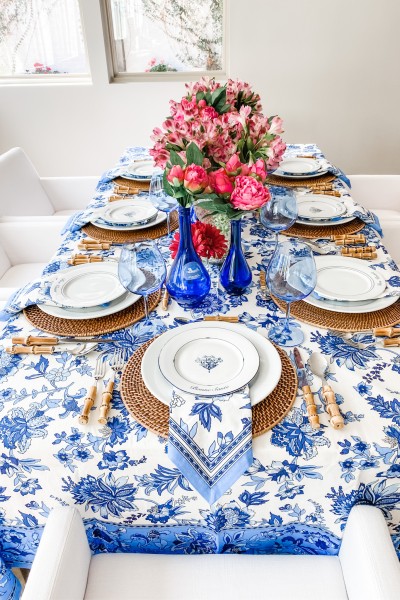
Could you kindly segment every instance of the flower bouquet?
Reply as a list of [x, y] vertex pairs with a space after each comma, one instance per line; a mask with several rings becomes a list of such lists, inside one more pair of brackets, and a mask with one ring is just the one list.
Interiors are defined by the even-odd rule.
[[[263, 115], [259, 95], [255, 93], [247, 83], [229, 80], [224, 86], [212, 79], [204, 78], [193, 84], [186, 84], [187, 94], [179, 102], [171, 101], [171, 114], [164, 122], [162, 128], [154, 129], [152, 138], [155, 143], [150, 152], [158, 166], [164, 169], [164, 186], [166, 193], [176, 198], [182, 208], [187, 208], [193, 204], [207, 210], [211, 214], [221, 214], [231, 221], [231, 247], [221, 273], [221, 282], [230, 293], [241, 293], [251, 281], [251, 274], [241, 250], [240, 235], [240, 218], [247, 212], [258, 209], [269, 200], [270, 195], [265, 183], [268, 171], [276, 170], [286, 147], [280, 136], [282, 132], [282, 121], [279, 116], [267, 117]], [[242, 280], [228, 287], [223, 280], [224, 270], [229, 271], [235, 280], [231, 267], [232, 262], [241, 264]]]

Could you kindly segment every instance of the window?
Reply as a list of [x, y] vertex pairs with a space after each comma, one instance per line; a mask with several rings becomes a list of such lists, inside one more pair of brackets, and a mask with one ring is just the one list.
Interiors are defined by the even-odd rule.
[[48, 79], [68, 75], [77, 75], [88, 74], [89, 70], [86, 54], [78, 0], [1, 0], [0, 23], [0, 77], [22, 78], [36, 80], [40, 77]]
[[107, 6], [114, 71], [114, 75], [169, 72], [207, 72], [218, 73], [224, 69], [224, 59], [223, 18], [224, 0], [107, 0]]

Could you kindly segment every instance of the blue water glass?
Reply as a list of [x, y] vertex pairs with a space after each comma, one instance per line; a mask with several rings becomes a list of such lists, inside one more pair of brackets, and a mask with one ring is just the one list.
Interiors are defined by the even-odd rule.
[[165, 193], [163, 183], [163, 172], [158, 170], [153, 173], [150, 183], [149, 191], [150, 199], [154, 206], [159, 210], [166, 213], [167, 217], [167, 226], [168, 236], [170, 233], [170, 214], [172, 211], [177, 209], [178, 205], [177, 199]]
[[178, 212], [179, 216], [179, 229], [180, 237], [178, 250], [175, 258], [170, 270], [166, 286], [170, 296], [182, 307], [191, 309], [198, 306], [204, 299], [210, 291], [211, 284], [210, 277], [205, 266], [195, 250], [192, 239], [191, 232], [191, 225], [190, 208], [186, 208], [179, 206]]
[[278, 325], [271, 327], [268, 334], [270, 339], [279, 346], [288, 347], [296, 346], [302, 343], [304, 339], [304, 335], [300, 328], [290, 322], [290, 308], [291, 302], [303, 299], [309, 295], [314, 290], [317, 280], [317, 271], [312, 251], [308, 245], [302, 243], [286, 241], [277, 245], [276, 250], [270, 262], [267, 272], [267, 282], [269, 289], [273, 295], [287, 303], [285, 322], [283, 326]]
[[297, 219], [298, 215], [298, 211], [296, 197], [295, 193], [290, 189], [280, 186], [268, 186], [271, 196], [270, 200], [260, 208], [260, 221], [263, 226], [275, 232], [275, 249], [278, 243], [278, 238], [279, 232], [289, 229]]
[[234, 295], [240, 295], [244, 293], [246, 289], [250, 284], [252, 279], [251, 271], [248, 265], [242, 249], [241, 238], [241, 219], [231, 220], [231, 230], [230, 245], [227, 256], [222, 266], [220, 273], [220, 280], [221, 284], [228, 293]]
[[166, 266], [163, 258], [156, 244], [150, 240], [131, 245], [124, 246], [121, 252], [118, 267], [118, 274], [120, 281], [124, 288], [132, 293], [143, 296], [146, 321], [148, 321], [148, 296], [160, 288], [164, 283], [166, 276]]

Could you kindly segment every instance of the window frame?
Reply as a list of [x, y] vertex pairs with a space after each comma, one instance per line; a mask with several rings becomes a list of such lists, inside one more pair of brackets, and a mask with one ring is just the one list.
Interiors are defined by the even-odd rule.
[[78, 5], [83, 35], [83, 40], [86, 62], [88, 69], [88, 73], [70, 73], [39, 74], [31, 73], [12, 75], [0, 75], [0, 86], [24, 85], [28, 86], [35, 85], [53, 85], [63, 84], [67, 85], [72, 84], [88, 84], [92, 83], [91, 64], [90, 66], [88, 43], [87, 39], [85, 22], [82, 4], [82, 0], [78, 0]]
[[222, 60], [223, 68], [220, 70], [209, 71], [205, 70], [185, 71], [149, 72], [121, 73], [117, 71], [117, 64], [113, 39], [113, 25], [110, 5], [108, 0], [101, 0], [106, 51], [108, 60], [110, 83], [117, 83], [163, 81], [177, 82], [184, 81], [195, 81], [204, 76], [213, 77], [217, 79], [222, 79], [227, 77], [228, 67], [228, 26], [229, 0], [222, 0], [222, 34], [223, 38], [222, 49]]

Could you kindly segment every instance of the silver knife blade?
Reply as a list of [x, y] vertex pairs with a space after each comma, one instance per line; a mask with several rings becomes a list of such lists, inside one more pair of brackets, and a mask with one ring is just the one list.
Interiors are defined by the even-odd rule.
[[109, 338], [87, 337], [68, 337], [66, 338], [58, 338], [58, 344], [68, 343], [75, 342], [80, 342], [87, 343], [85, 342], [102, 343], [116, 343], [120, 340]]
[[297, 368], [298, 379], [298, 383], [299, 387], [303, 388], [305, 386], [309, 385], [308, 383], [306, 371], [303, 363], [301, 357], [299, 349], [296, 346], [293, 351], [295, 363]]

